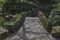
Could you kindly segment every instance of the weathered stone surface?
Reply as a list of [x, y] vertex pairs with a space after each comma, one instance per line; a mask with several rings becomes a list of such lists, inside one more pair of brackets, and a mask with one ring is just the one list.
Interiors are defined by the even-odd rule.
[[24, 25], [23, 25], [21, 29], [20, 27], [20, 30], [15, 34], [14, 35], [14, 36], [9, 37], [6, 39], [4, 40], [55, 40], [44, 28], [41, 23], [38, 22], [40, 21], [38, 17], [26, 17], [25, 20]]

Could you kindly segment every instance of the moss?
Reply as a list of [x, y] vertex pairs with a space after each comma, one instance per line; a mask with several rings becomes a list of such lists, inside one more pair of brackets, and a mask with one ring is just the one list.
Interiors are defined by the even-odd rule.
[[60, 36], [60, 26], [53, 26], [51, 33], [54, 37], [56, 37]]
[[52, 27], [51, 22], [51, 20], [46, 17], [43, 12], [40, 11], [38, 14], [38, 16], [40, 19], [45, 29], [49, 32], [51, 32]]

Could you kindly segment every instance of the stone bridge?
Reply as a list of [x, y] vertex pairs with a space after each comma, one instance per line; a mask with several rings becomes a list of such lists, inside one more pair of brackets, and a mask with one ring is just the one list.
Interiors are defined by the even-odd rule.
[[[39, 19], [39, 17], [26, 17], [24, 23], [21, 25], [21, 28], [16, 32], [14, 34], [12, 34], [10, 36], [3, 40], [57, 40], [56, 39], [52, 37], [52, 35], [47, 32], [41, 22], [40, 22], [41, 20]], [[38, 5], [32, 2], [29, 3], [29, 2], [26, 2], [21, 4], [16, 5], [16, 9], [13, 10], [10, 10], [14, 8], [11, 8], [12, 3], [10, 6], [7, 7], [7, 6], [3, 6], [3, 9], [5, 7], [5, 9], [3, 10], [3, 13], [5, 11], [6, 12], [16, 13], [17, 12], [18, 13], [19, 12], [20, 13], [21, 11], [27, 11], [29, 13], [29, 10], [34, 15], [35, 14], [39, 11], [42, 10], [43, 7], [42, 7], [42, 5]], [[7, 9], [7, 10], [6, 9]], [[5, 10], [6, 10], [6, 11]], [[36, 15], [35, 15], [36, 16]]]
[[39, 17], [26, 17], [25, 20], [24, 24], [23, 22], [21, 29], [20, 27], [20, 30], [17, 30], [19, 31], [11, 35], [7, 38], [4, 40], [56, 40], [56, 39], [52, 37], [52, 35], [47, 32], [43, 26], [39, 19]]

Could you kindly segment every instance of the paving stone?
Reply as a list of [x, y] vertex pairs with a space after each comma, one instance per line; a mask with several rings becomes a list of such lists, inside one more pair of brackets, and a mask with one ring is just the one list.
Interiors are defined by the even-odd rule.
[[20, 27], [20, 30], [13, 36], [9, 38], [9, 37], [6, 39], [11, 40], [55, 40], [55, 38], [54, 38], [46, 31], [41, 22], [38, 21], [40, 21], [38, 17], [27, 17], [26, 16], [25, 21], [23, 25], [21, 29]]

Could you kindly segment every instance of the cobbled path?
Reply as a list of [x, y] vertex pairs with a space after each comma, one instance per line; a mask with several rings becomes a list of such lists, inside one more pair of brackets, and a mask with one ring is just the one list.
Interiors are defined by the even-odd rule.
[[6, 39], [4, 40], [55, 40], [44, 28], [42, 24], [41, 25], [40, 21], [38, 17], [27, 17], [26, 16], [25, 21], [23, 25], [20, 29], [14, 36], [10, 37], [9, 37]]

